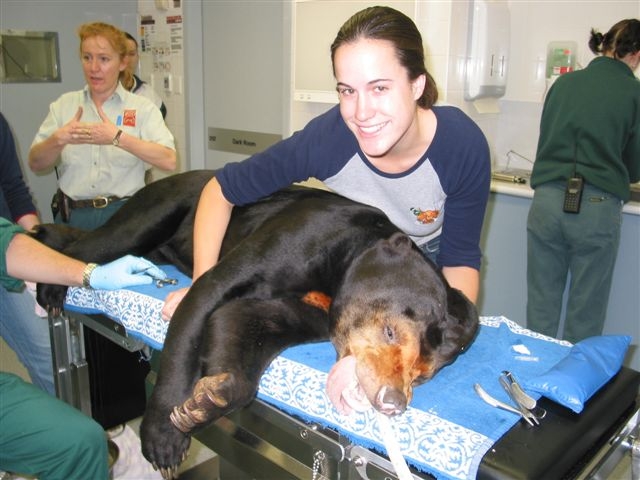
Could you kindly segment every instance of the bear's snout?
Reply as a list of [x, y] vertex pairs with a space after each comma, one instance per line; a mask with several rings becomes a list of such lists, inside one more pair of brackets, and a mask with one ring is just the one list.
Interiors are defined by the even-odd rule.
[[407, 398], [403, 392], [395, 388], [384, 386], [377, 393], [374, 408], [387, 416], [393, 416], [401, 414], [406, 410], [408, 402]]

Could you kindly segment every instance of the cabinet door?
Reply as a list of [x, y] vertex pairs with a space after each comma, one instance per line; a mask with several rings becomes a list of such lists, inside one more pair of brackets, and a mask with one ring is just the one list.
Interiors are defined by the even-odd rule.
[[[283, 135], [283, 117], [286, 106], [283, 100], [284, 85], [285, 55], [284, 24], [286, 2], [271, 0], [256, 2], [219, 1], [203, 3], [203, 20], [204, 101], [205, 129], [214, 128], [245, 132], [256, 132]], [[253, 152], [235, 153], [207, 148], [205, 168], [218, 168], [228, 162], [240, 160]]]

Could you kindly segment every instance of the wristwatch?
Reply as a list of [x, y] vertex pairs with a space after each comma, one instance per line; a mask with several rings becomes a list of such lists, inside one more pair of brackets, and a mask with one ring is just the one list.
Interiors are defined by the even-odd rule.
[[91, 274], [92, 274], [94, 270], [98, 267], [98, 264], [94, 263], [88, 263], [85, 268], [82, 275], [82, 286], [85, 288], [91, 288], [90, 281]]
[[119, 129], [112, 141], [112, 144], [115, 146], [119, 146], [120, 140], [120, 138], [123, 132], [121, 129]]

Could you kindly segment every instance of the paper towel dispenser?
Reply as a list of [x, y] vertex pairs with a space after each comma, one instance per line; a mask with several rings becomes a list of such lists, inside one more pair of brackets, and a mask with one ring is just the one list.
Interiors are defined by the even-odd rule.
[[506, 91], [509, 57], [510, 31], [510, 14], [507, 0], [473, 0], [469, 6], [469, 23], [467, 53], [465, 77], [465, 99], [469, 101], [489, 97], [498, 98], [503, 96]]

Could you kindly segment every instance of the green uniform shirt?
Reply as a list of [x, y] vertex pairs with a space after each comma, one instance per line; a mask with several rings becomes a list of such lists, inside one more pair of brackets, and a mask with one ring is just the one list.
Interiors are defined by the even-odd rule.
[[640, 83], [628, 66], [620, 60], [602, 56], [592, 60], [586, 68], [559, 77], [548, 92], [542, 113], [536, 158], [530, 183], [533, 188], [547, 182], [567, 179], [573, 175], [575, 158], [578, 173], [584, 177], [586, 182], [615, 195], [626, 202], [630, 197], [630, 183], [640, 182]]
[[11, 241], [16, 233], [20, 233], [25, 231], [20, 226], [10, 222], [4, 218], [0, 217], [0, 247], [2, 255], [0, 255], [0, 284], [8, 290], [19, 290], [23, 285], [22, 281], [9, 276], [7, 272], [6, 252]]

